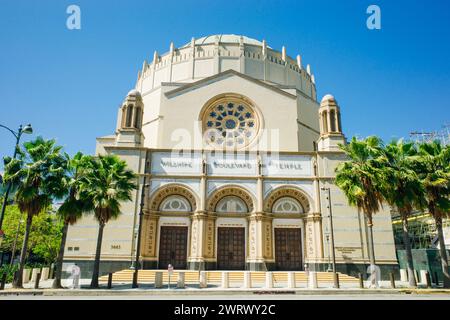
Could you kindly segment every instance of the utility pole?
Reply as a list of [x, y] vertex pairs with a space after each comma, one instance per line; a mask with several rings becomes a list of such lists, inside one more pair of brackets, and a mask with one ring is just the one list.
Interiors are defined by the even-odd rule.
[[328, 202], [327, 206], [329, 214], [330, 229], [331, 241], [331, 250], [332, 268], [334, 283], [334, 288], [339, 288], [339, 284], [338, 277], [336, 270], [335, 246], [334, 241], [334, 235], [332, 215], [332, 214], [331, 191], [329, 187], [322, 187], [321, 190], [327, 191], [327, 195], [326, 198]]
[[143, 182], [141, 190], [140, 206], [139, 217], [139, 223], [137, 239], [137, 244], [135, 260], [135, 266], [133, 276], [132, 288], [138, 288], [138, 271], [141, 267], [139, 262], [140, 254], [141, 241], [142, 225], [144, 211], [145, 199], [145, 188], [151, 185], [146, 183], [147, 179], [146, 175], [148, 170], [148, 152], [146, 156], [144, 168], [144, 173]]

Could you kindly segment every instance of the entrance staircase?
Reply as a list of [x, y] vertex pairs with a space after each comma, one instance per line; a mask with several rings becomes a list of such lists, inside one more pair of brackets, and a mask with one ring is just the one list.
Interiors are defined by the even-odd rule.
[[[167, 270], [139, 270], [138, 275], [138, 282], [142, 284], [153, 284], [155, 281], [155, 276], [156, 272], [163, 272], [163, 283], [167, 284], [169, 280], [169, 275]], [[185, 270], [179, 270], [173, 272], [170, 278], [171, 284], [175, 284], [178, 279], [178, 275], [180, 271], [185, 272], [185, 283], [188, 285], [198, 285], [200, 276], [199, 271]], [[134, 270], [130, 269], [126, 269], [113, 273], [112, 282], [116, 284], [129, 284], [132, 282]], [[244, 271], [229, 271], [229, 283], [230, 287], [241, 287], [244, 280]], [[265, 283], [265, 272], [250, 271], [251, 287], [264, 287]], [[288, 280], [288, 272], [276, 271], [273, 274], [273, 279], [274, 287], [286, 287]], [[205, 271], [208, 285], [221, 286], [222, 271]], [[307, 283], [307, 272], [298, 271], [294, 273], [296, 287], [306, 287]], [[319, 285], [326, 283], [326, 284], [333, 283], [333, 273], [329, 272], [316, 272]], [[358, 285], [359, 279], [345, 274], [339, 273], [339, 280], [340, 284], [353, 284]], [[100, 283], [106, 284], [108, 280], [108, 274], [99, 278]]]

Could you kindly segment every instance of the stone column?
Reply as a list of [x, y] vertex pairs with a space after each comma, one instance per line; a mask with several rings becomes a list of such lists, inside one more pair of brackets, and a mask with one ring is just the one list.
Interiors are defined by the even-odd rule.
[[315, 243], [316, 254], [317, 258], [324, 258], [324, 250], [322, 228], [321, 200], [320, 185], [318, 178], [318, 170], [317, 159], [313, 158], [314, 173], [316, 177], [313, 183], [315, 193], [315, 197], [313, 205], [313, 209], [316, 214], [314, 214], [315, 219], [314, 221]]
[[131, 103], [132, 109], [131, 123], [130, 128], [134, 128], [135, 119], [136, 115], [136, 105], [133, 103], [132, 105]]
[[202, 213], [196, 212], [192, 217], [191, 232], [191, 236], [190, 253], [188, 261], [189, 263], [189, 269], [194, 270], [203, 270], [205, 269], [203, 253], [204, 246], [205, 226], [206, 216]]
[[248, 240], [248, 265], [250, 270], [257, 271], [267, 271], [265, 264], [263, 256], [264, 249], [263, 226], [263, 219], [264, 215], [263, 210], [263, 180], [260, 171], [260, 174], [257, 180], [257, 194], [256, 211], [250, 215], [249, 219]]
[[207, 190], [206, 185], [206, 169], [204, 161], [203, 163], [203, 173], [200, 182], [200, 197], [196, 212], [192, 216], [191, 233], [190, 254], [188, 260], [189, 269], [194, 270], [205, 270], [205, 260], [204, 258], [206, 238], [207, 217], [206, 210], [206, 194]]
[[305, 234], [306, 256], [306, 262], [311, 263], [309, 264], [314, 264], [321, 261], [322, 254], [321, 237], [321, 218], [320, 214], [316, 213], [311, 213], [306, 217], [305, 222]]
[[273, 254], [273, 241], [274, 243], [273, 235], [273, 231], [272, 224], [273, 218], [271, 217], [264, 217], [262, 222], [263, 228], [263, 256], [265, 260], [266, 268], [271, 269], [269, 266], [270, 264], [274, 264], [275, 260]]
[[[215, 269], [216, 264], [215, 245], [215, 223], [216, 217], [208, 213], [205, 223], [205, 229], [204, 244], [203, 248], [204, 250], [205, 268], [210, 269]], [[211, 264], [211, 267], [206, 266]]]
[[327, 112], [327, 132], [330, 132], [328, 133], [332, 132], [331, 127], [331, 113], [330, 111], [332, 110], [328, 109]]
[[248, 268], [253, 271], [266, 271], [266, 268], [263, 256], [263, 241], [262, 222], [263, 218], [261, 214], [252, 214], [249, 218], [248, 243], [248, 257], [247, 261], [248, 263]]
[[157, 244], [159, 215], [149, 212], [145, 212], [143, 218], [142, 234], [141, 245], [141, 254], [143, 261], [143, 267], [146, 269], [153, 269], [157, 268], [158, 258], [156, 248]]

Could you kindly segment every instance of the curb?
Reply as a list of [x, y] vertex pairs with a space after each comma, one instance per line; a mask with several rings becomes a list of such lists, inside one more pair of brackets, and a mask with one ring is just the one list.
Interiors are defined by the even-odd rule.
[[320, 289], [312, 290], [306, 289], [288, 290], [284, 289], [276, 290], [233, 289], [229, 290], [201, 289], [190, 289], [180, 290], [174, 289], [170, 290], [166, 289], [124, 289], [120, 290], [100, 289], [82, 289], [78, 290], [62, 289], [47, 289], [35, 290], [32, 289], [28, 290], [7, 290], [0, 292], [0, 296], [27, 295], [52, 296], [115, 296], [119, 295], [140, 296], [146, 295], [149, 296], [179, 296], [195, 294], [196, 295], [237, 295], [248, 294], [257, 296], [266, 295], [353, 295], [379, 294], [400, 295], [411, 293], [406, 291], [391, 289]]

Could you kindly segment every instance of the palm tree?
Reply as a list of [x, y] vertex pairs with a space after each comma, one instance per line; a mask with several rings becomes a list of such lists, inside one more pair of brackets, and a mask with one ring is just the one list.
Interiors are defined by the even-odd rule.
[[44, 140], [41, 136], [34, 140], [23, 144], [24, 150], [20, 150], [19, 158], [9, 160], [5, 167], [5, 180], [13, 182], [17, 185], [17, 190], [15, 194], [14, 199], [18, 206], [19, 210], [27, 215], [25, 234], [22, 247], [18, 272], [17, 276], [14, 280], [13, 285], [16, 289], [23, 287], [22, 280], [23, 271], [27, 255], [27, 248], [33, 217], [51, 205], [53, 197], [57, 197], [61, 196], [59, 186], [64, 176], [66, 162], [60, 152], [62, 147], [55, 145], [55, 140]]
[[107, 156], [91, 157], [81, 169], [80, 188], [80, 197], [87, 200], [91, 204], [95, 219], [99, 222], [99, 227], [95, 259], [91, 284], [91, 288], [98, 288], [98, 281], [102, 240], [104, 228], [106, 224], [109, 220], [117, 218], [120, 214], [120, 201], [131, 201], [131, 191], [136, 189], [135, 175], [131, 170], [127, 169], [126, 163], [114, 155], [105, 155]]
[[417, 284], [414, 273], [413, 261], [411, 247], [408, 230], [408, 219], [414, 209], [423, 209], [425, 205], [423, 198], [423, 189], [418, 176], [413, 167], [413, 158], [417, 155], [417, 151], [413, 142], [406, 142], [400, 140], [392, 142], [385, 147], [383, 160], [384, 160], [384, 187], [382, 192], [385, 200], [388, 204], [397, 209], [402, 220], [403, 237], [407, 259], [407, 265], [409, 286], [416, 288]]
[[65, 199], [57, 211], [57, 213], [64, 222], [58, 255], [55, 267], [56, 267], [55, 279], [52, 286], [55, 289], [62, 288], [61, 281], [64, 252], [67, 235], [68, 227], [76, 223], [83, 213], [91, 209], [89, 200], [80, 198], [78, 190], [80, 182], [80, 169], [83, 165], [83, 161], [87, 161], [88, 157], [85, 156], [79, 151], [71, 160], [67, 154], [66, 156], [68, 163], [66, 179], [62, 180], [61, 188], [65, 188], [67, 194]]
[[336, 169], [336, 184], [345, 194], [350, 205], [357, 207], [358, 211], [362, 211], [365, 216], [368, 229], [368, 248], [370, 264], [375, 266], [375, 257], [373, 239], [373, 214], [379, 211], [382, 205], [383, 197], [381, 192], [382, 188], [381, 172], [379, 159], [382, 153], [382, 142], [378, 137], [370, 136], [363, 140], [359, 140], [353, 137], [349, 144], [339, 146], [342, 149], [350, 160], [340, 163]]
[[430, 214], [434, 218], [438, 235], [440, 253], [442, 270], [444, 277], [444, 288], [450, 288], [450, 277], [448, 267], [448, 263], [442, 225], [442, 218], [449, 218], [450, 212], [450, 146], [443, 147], [439, 141], [419, 144], [419, 156], [416, 163], [418, 173], [423, 187], [425, 191], [425, 197], [426, 205]]

